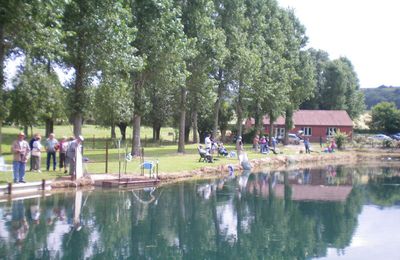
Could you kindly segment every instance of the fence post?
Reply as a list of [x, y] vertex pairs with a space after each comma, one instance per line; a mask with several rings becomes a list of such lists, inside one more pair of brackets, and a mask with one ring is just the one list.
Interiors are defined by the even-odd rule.
[[12, 193], [12, 183], [10, 183], [12, 182], [8, 183], [8, 188], [7, 186], [8, 194], [10, 194]]
[[107, 137], [106, 139], [106, 147], [105, 162], [105, 173], [108, 173], [108, 157], [109, 141]]

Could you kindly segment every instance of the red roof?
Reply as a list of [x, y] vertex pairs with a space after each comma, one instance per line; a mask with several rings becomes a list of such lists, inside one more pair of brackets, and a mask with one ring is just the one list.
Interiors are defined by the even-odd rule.
[[[301, 201], [305, 200], [328, 201], [345, 201], [349, 195], [352, 189], [352, 186], [323, 186], [301, 185], [291, 185], [292, 192], [291, 199], [297, 201], [301, 200]], [[278, 183], [275, 187], [275, 192], [278, 197], [284, 197], [284, 185]]]
[[[345, 110], [299, 110], [293, 113], [293, 122], [295, 126], [353, 126], [353, 122]], [[273, 125], [285, 125], [285, 118], [282, 116], [280, 116]], [[263, 122], [264, 125], [269, 125], [269, 118], [264, 115]], [[254, 119], [251, 119], [253, 125], [254, 123]]]

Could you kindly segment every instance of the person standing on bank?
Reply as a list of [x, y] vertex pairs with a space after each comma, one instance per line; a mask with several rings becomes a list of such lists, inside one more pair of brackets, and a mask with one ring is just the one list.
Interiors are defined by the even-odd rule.
[[242, 154], [244, 150], [243, 146], [242, 137], [240, 136], [238, 136], [236, 143], [236, 148], [238, 157], [239, 159], [240, 154]]
[[305, 148], [305, 152], [309, 154], [310, 153], [311, 153], [310, 147], [310, 143], [309, 138], [305, 138], [304, 143]]
[[76, 155], [78, 148], [82, 153], [82, 143], [84, 140], [83, 136], [80, 135], [74, 140], [70, 142], [66, 153], [66, 161], [68, 162], [69, 166], [69, 175], [74, 176], [76, 176], [76, 164], [79, 163], [83, 163], [81, 162], [77, 162], [76, 159]]
[[32, 152], [31, 150], [32, 158], [32, 170], [40, 173], [41, 172], [40, 167], [41, 169], [41, 151], [42, 147], [41, 142], [41, 137], [38, 133], [36, 136], [36, 140], [33, 142], [32, 147]]
[[67, 173], [67, 169], [66, 156], [67, 149], [69, 144], [66, 136], [63, 136], [59, 144], [59, 164], [60, 172], [64, 167], [64, 173]]
[[[37, 140], [37, 136], [40, 134], [36, 133], [35, 133], [31, 140], [29, 142], [29, 146], [32, 152], [33, 148], [33, 143]], [[32, 155], [30, 158], [30, 167], [29, 171], [32, 171], [33, 159]]]
[[205, 141], [205, 150], [209, 153], [211, 154], [211, 150], [212, 146], [211, 136], [210, 134], [206, 134]]
[[56, 138], [55, 140], [55, 136], [54, 133], [51, 133], [46, 141], [45, 147], [46, 149], [47, 154], [46, 169], [48, 171], [50, 170], [50, 166], [51, 156], [53, 159], [53, 171], [57, 170], [56, 169], [56, 152], [58, 148], [58, 142]]
[[30, 155], [30, 149], [29, 144], [25, 139], [25, 135], [22, 131], [18, 136], [18, 139], [14, 141], [12, 145], [13, 161], [13, 175], [14, 183], [25, 183], [24, 179], [25, 173], [26, 164], [29, 159]]

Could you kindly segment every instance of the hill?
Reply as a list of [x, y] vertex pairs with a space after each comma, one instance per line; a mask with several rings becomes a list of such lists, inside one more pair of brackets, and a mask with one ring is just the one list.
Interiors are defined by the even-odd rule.
[[379, 103], [384, 101], [389, 102], [394, 102], [399, 110], [400, 108], [400, 87], [390, 86], [385, 86], [383, 85], [377, 88], [369, 88], [361, 89], [365, 96], [365, 103], [367, 107], [368, 110], [375, 105]]

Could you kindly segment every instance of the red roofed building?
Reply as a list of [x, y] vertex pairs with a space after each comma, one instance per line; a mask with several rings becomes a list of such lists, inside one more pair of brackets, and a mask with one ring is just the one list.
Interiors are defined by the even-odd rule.
[[[293, 113], [293, 124], [294, 128], [289, 133], [298, 133], [299, 131], [303, 131], [305, 137], [309, 137], [310, 141], [318, 142], [321, 136], [324, 141], [326, 137], [331, 136], [338, 130], [347, 134], [351, 138], [353, 130], [353, 122], [345, 110], [299, 110]], [[274, 135], [277, 136], [285, 134], [285, 117], [280, 116], [273, 125], [274, 129]], [[268, 134], [270, 125], [269, 118], [265, 116], [263, 119], [263, 124], [265, 128], [265, 133]], [[254, 125], [254, 119], [246, 120], [246, 126]]]

